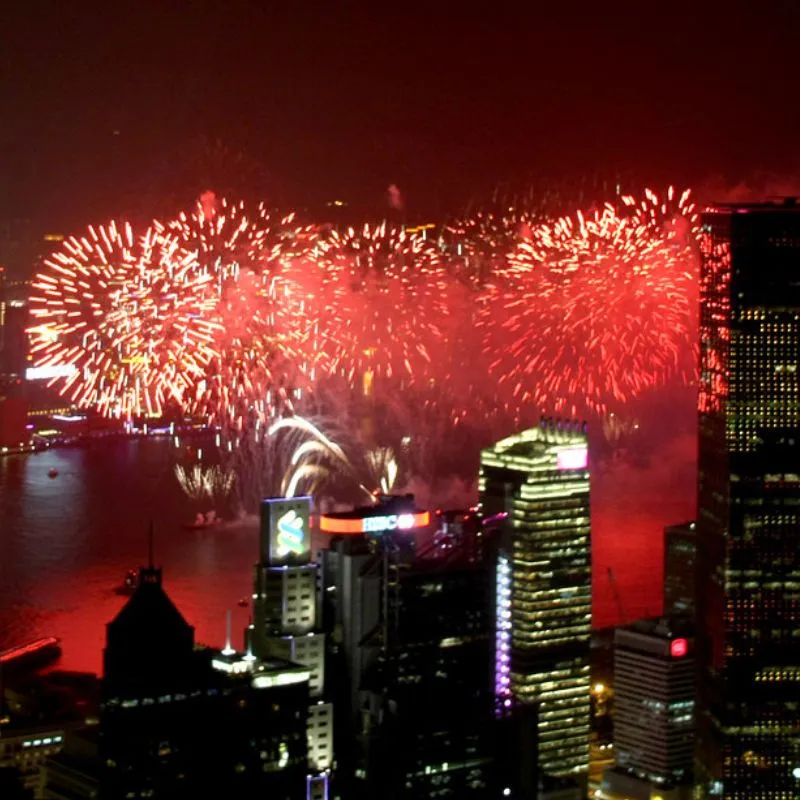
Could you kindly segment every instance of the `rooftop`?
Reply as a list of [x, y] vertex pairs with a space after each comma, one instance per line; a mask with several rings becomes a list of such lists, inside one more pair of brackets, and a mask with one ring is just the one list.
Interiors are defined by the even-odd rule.
[[718, 203], [712, 203], [706, 210], [707, 213], [729, 213], [738, 212], [742, 213], [751, 212], [772, 212], [776, 211], [787, 212], [800, 212], [800, 198], [791, 196], [779, 196], [760, 202], [746, 202], [736, 203], [732, 202]]
[[163, 589], [161, 578], [161, 570], [149, 567], [141, 569], [139, 583], [134, 593], [112, 621], [108, 625], [109, 632], [141, 630], [150, 633], [154, 628], [165, 629], [188, 629], [192, 628]]

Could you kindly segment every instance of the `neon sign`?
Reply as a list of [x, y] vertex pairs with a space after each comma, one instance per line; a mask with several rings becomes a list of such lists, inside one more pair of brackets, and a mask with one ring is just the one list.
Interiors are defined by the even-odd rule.
[[305, 552], [305, 535], [303, 529], [304, 521], [302, 517], [298, 516], [295, 510], [289, 510], [277, 520], [277, 544], [276, 551], [278, 556], [282, 557], [290, 554], [301, 555]]
[[398, 530], [407, 531], [426, 526], [430, 524], [430, 512], [424, 512], [371, 516], [360, 518], [343, 518], [323, 516], [320, 519], [320, 531], [332, 534], [346, 534], [379, 533]]
[[670, 655], [675, 658], [684, 657], [688, 651], [688, 641], [684, 638], [680, 638], [673, 640], [670, 644]]
[[588, 464], [588, 450], [586, 446], [582, 447], [562, 450], [557, 453], [557, 463], [556, 465], [558, 470], [568, 470], [585, 469]]
[[260, 540], [262, 561], [274, 566], [298, 565], [308, 563], [311, 551], [310, 524], [311, 497], [295, 497], [293, 498], [272, 498], [263, 500], [261, 504], [261, 529]]

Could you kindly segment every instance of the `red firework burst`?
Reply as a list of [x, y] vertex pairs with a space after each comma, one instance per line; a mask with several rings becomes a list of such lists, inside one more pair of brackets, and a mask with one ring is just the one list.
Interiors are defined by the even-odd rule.
[[509, 255], [510, 269], [496, 279], [481, 310], [494, 372], [517, 400], [571, 413], [604, 412], [614, 403], [621, 404], [675, 375], [688, 379], [693, 371], [691, 288], [694, 282], [691, 241], [683, 243], [650, 223], [652, 216], [619, 215], [611, 205], [587, 217], [580, 213], [531, 228], [530, 236]]
[[96, 407], [102, 414], [126, 418], [136, 415], [160, 415], [167, 401], [183, 402], [195, 379], [202, 375], [215, 354], [216, 325], [209, 319], [208, 277], [194, 270], [192, 255], [182, 250], [175, 238], [158, 236], [150, 229], [143, 237], [136, 237], [130, 225], [112, 222], [105, 226], [89, 228], [86, 235], [65, 240], [63, 247], [44, 262], [45, 269], [34, 278], [31, 302], [33, 362], [38, 366], [73, 366], [74, 372], [61, 387], [61, 392], [82, 407]]
[[306, 344], [310, 333], [303, 307], [304, 298], [294, 285], [294, 260], [310, 246], [315, 236], [311, 229], [295, 226], [293, 214], [282, 216], [273, 214], [262, 203], [251, 212], [243, 203], [231, 204], [206, 193], [193, 214], [184, 214], [159, 228], [166, 236], [178, 236], [183, 246], [194, 251], [199, 271], [212, 279], [216, 300], [211, 318], [219, 331], [217, 356], [210, 362], [204, 378], [197, 382], [191, 405], [192, 411], [227, 427], [244, 428], [252, 419], [264, 424], [283, 408], [291, 408], [291, 398], [307, 384]]
[[325, 353], [324, 368], [329, 372], [343, 375], [352, 381], [368, 375], [411, 382], [431, 373], [436, 352], [441, 343], [443, 323], [448, 314], [447, 300], [449, 284], [435, 248], [421, 237], [385, 223], [374, 227], [367, 224], [358, 230], [351, 228], [342, 233], [334, 232], [319, 242], [319, 263], [322, 268], [315, 293], [317, 347]]

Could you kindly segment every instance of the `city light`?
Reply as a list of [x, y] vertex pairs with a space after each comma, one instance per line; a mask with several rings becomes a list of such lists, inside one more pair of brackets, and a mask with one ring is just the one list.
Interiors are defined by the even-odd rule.
[[[511, 697], [510, 669], [511, 621], [511, 587], [510, 566], [508, 558], [505, 554], [499, 553], [496, 572], [495, 669], [495, 695], [498, 701], [504, 701]], [[498, 708], [498, 714], [502, 713], [505, 705], [500, 704]]]
[[78, 368], [73, 364], [63, 364], [61, 365], [51, 365], [25, 368], [25, 379], [31, 381], [45, 380], [70, 377], [76, 374]]

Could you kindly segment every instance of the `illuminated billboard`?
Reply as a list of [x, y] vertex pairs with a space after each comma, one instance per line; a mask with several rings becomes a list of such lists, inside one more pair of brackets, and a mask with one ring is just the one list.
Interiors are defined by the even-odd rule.
[[273, 566], [299, 565], [309, 563], [311, 556], [311, 534], [310, 527], [311, 497], [296, 497], [283, 499], [264, 499], [261, 504], [261, 539], [262, 561], [266, 561]]
[[320, 518], [320, 531], [331, 534], [371, 534], [395, 531], [408, 531], [428, 526], [430, 522], [430, 512], [425, 512], [390, 514], [386, 515], [371, 515], [360, 517], [348, 517], [324, 516]]
[[569, 470], [586, 469], [588, 465], [588, 450], [585, 445], [580, 447], [575, 447], [558, 451], [556, 456], [557, 460], [557, 470]]

